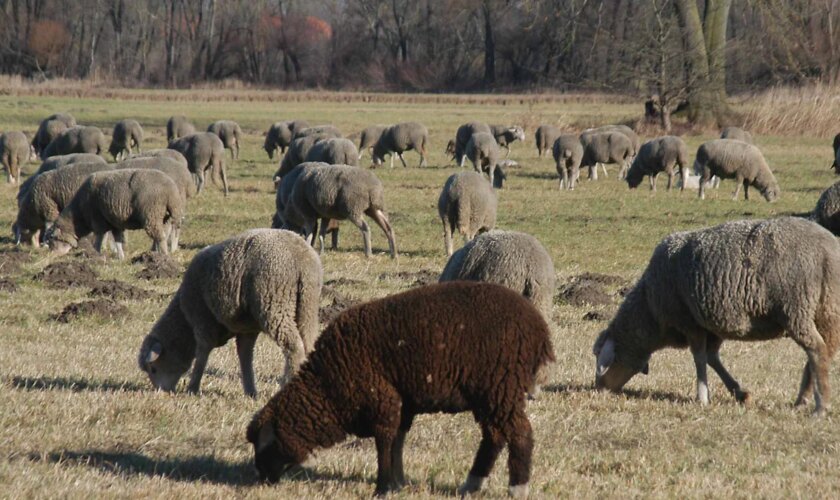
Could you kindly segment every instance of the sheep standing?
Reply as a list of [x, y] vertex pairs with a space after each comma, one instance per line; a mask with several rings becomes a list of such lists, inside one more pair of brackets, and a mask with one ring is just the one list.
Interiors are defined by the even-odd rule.
[[453, 158], [460, 167], [463, 167], [466, 156], [466, 147], [472, 136], [478, 133], [486, 133], [492, 136], [492, 132], [488, 124], [478, 122], [472, 122], [461, 125], [457, 130], [452, 152]]
[[301, 120], [289, 121], [276, 122], [272, 124], [266, 134], [264, 144], [264, 148], [269, 158], [273, 160], [275, 152], [279, 149], [281, 154], [285, 154], [287, 148], [290, 146], [296, 131], [309, 127], [308, 123]]
[[495, 228], [498, 201], [496, 195], [490, 185], [486, 182], [481, 174], [468, 171], [454, 174], [447, 179], [438, 201], [438, 212], [444, 227], [444, 240], [447, 256], [451, 256], [453, 252], [452, 234], [457, 230], [464, 238], [465, 242], [471, 240], [479, 233]]
[[31, 143], [38, 155], [44, 149], [56, 138], [63, 132], [68, 129], [77, 125], [75, 118], [71, 115], [66, 113], [58, 113], [50, 116], [40, 122], [39, 127]]
[[77, 126], [64, 131], [44, 149], [40, 153], [42, 159], [46, 159], [52, 156], [59, 155], [65, 155], [73, 153], [86, 153], [102, 155], [106, 149], [107, 143], [105, 136], [98, 127], [87, 126]]
[[553, 125], [540, 125], [535, 132], [535, 141], [538, 153], [538, 157], [542, 157], [544, 152], [551, 150], [558, 137], [562, 134], [562, 130], [558, 127]]
[[753, 138], [751, 133], [738, 127], [727, 127], [722, 130], [720, 138], [723, 139], [727, 139], [738, 140], [750, 144], [754, 144]]
[[524, 129], [519, 126], [495, 125], [490, 125], [491, 132], [495, 139], [498, 145], [506, 150], [506, 154], [505, 158], [508, 158], [510, 154], [510, 144], [518, 140], [523, 142], [525, 139]]
[[6, 171], [7, 175], [7, 183], [16, 184], [20, 181], [20, 168], [29, 161], [32, 156], [32, 150], [29, 140], [23, 132], [11, 131], [0, 135], [0, 162]]
[[478, 133], [473, 135], [467, 143], [465, 150], [465, 156], [470, 159], [476, 172], [481, 173], [484, 171], [488, 173], [490, 184], [496, 187], [494, 181], [494, 177], [500, 157], [497, 144], [495, 139], [490, 133]]
[[210, 169], [213, 176], [217, 174], [221, 177], [225, 197], [229, 192], [224, 155], [224, 146], [218, 136], [210, 132], [187, 135], [169, 143], [168, 148], [179, 152], [186, 158], [189, 170], [195, 178], [198, 193], [202, 191], [205, 181], [205, 171]]
[[638, 187], [645, 175], [649, 176], [651, 190], [656, 191], [656, 176], [661, 172], [665, 172], [668, 176], [667, 190], [671, 190], [675, 173], [674, 167], [679, 166], [680, 177], [683, 181], [680, 190], [684, 192], [688, 171], [688, 152], [686, 144], [681, 138], [674, 136], [663, 136], [647, 142], [640, 148], [626, 176], [626, 180], [631, 189]]
[[552, 149], [553, 156], [556, 163], [556, 169], [559, 176], [561, 189], [565, 188], [573, 190], [579, 177], [580, 167], [583, 157], [584, 149], [578, 136], [569, 134], [565, 134], [557, 137], [553, 144]]
[[836, 174], [840, 174], [840, 132], [835, 137], [833, 141], [834, 159], [832, 166], [834, 169]]
[[718, 374], [729, 392], [739, 401], [748, 401], [749, 395], [727, 371], [720, 360], [719, 351], [723, 340], [769, 340], [784, 336], [792, 339], [805, 350], [808, 358], [796, 404], [802, 405], [815, 387], [815, 412], [821, 414], [829, 400], [828, 365], [840, 342], [840, 246], [829, 231], [805, 219], [784, 217], [778, 219], [736, 221], [697, 231], [676, 233], [666, 238], [657, 246], [646, 270], [632, 291], [628, 294], [615, 317], [595, 342], [593, 351], [597, 359], [596, 385], [617, 391], [638, 372], [646, 372], [651, 353], [667, 347], [691, 348], [697, 372], [697, 399], [702, 404], [709, 404], [709, 392], [706, 375], [707, 364]]
[[417, 288], [345, 310], [325, 329], [298, 375], [257, 412], [247, 429], [247, 439], [254, 446], [255, 465], [261, 479], [275, 483], [286, 470], [305, 461], [316, 448], [327, 448], [343, 440], [349, 434], [376, 438], [378, 468], [375, 494], [384, 495], [404, 486], [403, 446], [416, 414], [471, 411], [482, 430], [482, 440], [466, 480], [458, 491], [462, 496], [481, 489], [503, 447], [508, 446], [509, 492], [513, 497], [527, 497], [534, 441], [525, 406], [525, 395], [533, 386], [539, 370], [554, 359], [549, 329], [539, 312], [523, 298], [500, 286], [483, 283], [448, 283]]
[[225, 148], [231, 150], [232, 159], [238, 159], [242, 133], [240, 126], [236, 122], [228, 120], [221, 120], [215, 122], [208, 126], [207, 132], [215, 134], [220, 138]]
[[182, 137], [194, 134], [196, 131], [195, 127], [191, 124], [185, 116], [181, 115], [176, 115], [169, 118], [166, 125], [167, 143], [171, 143], [173, 141]]
[[136, 120], [130, 119], [126, 119], [120, 121], [115, 124], [112, 134], [112, 140], [108, 150], [117, 162], [129, 156], [135, 147], [140, 153], [144, 134], [142, 127]]
[[440, 282], [461, 280], [480, 281], [502, 285], [522, 295], [536, 306], [547, 319], [551, 316], [555, 286], [555, 271], [551, 257], [539, 241], [532, 236], [521, 232], [493, 230], [479, 235], [451, 256], [440, 277]]
[[318, 310], [323, 273], [318, 257], [310, 246], [292, 232], [270, 229], [252, 229], [220, 243], [204, 248], [195, 256], [184, 274], [181, 285], [164, 313], [143, 341], [138, 358], [140, 369], [147, 373], [154, 387], [173, 392], [179, 380], [194, 364], [187, 391], [197, 393], [211, 351], [235, 336], [241, 372], [241, 379], [245, 394], [254, 398], [256, 394], [253, 360], [254, 345], [260, 332], [267, 334], [282, 348], [285, 359], [284, 382], [288, 382], [312, 349], [318, 336]]
[[400, 159], [404, 167], [408, 167], [402, 155], [405, 151], [412, 150], [417, 151], [421, 159], [419, 167], [426, 167], [426, 146], [428, 142], [428, 130], [424, 125], [414, 122], [407, 122], [390, 126], [383, 131], [378, 141], [374, 144], [372, 152], [373, 165], [377, 166], [382, 164], [385, 155], [391, 154], [391, 168], [393, 168], [394, 153]]
[[365, 128], [360, 133], [360, 140], [358, 149], [359, 153], [359, 161], [362, 158], [364, 151], [369, 149], [372, 156], [373, 146], [378, 142], [384, 131], [387, 127], [386, 125], [374, 125]]
[[597, 181], [597, 164], [620, 164], [619, 178], [623, 178], [629, 164], [630, 159], [635, 151], [629, 137], [619, 132], [598, 132], [594, 133], [584, 133], [579, 137], [583, 147], [583, 156], [580, 167], [587, 167], [589, 171], [589, 178]]
[[359, 154], [353, 142], [348, 139], [342, 138], [333, 138], [320, 141], [313, 145], [309, 150], [305, 158], [305, 162], [321, 162], [329, 164], [341, 164], [354, 166], [358, 166]]
[[290, 198], [291, 207], [302, 219], [305, 238], [314, 233], [318, 219], [321, 219], [320, 250], [324, 249], [324, 237], [329, 226], [328, 219], [341, 220], [349, 220], [360, 229], [363, 235], [365, 256], [371, 257], [370, 229], [363, 215], [370, 217], [383, 231], [388, 239], [391, 258], [396, 258], [397, 252], [394, 233], [384, 209], [384, 189], [380, 180], [370, 171], [344, 165], [311, 164], [305, 168], [294, 184]]
[[125, 230], [144, 229], [153, 241], [152, 251], [168, 253], [167, 243], [171, 244], [173, 252], [177, 247], [177, 240], [169, 239], [173, 229], [177, 235], [180, 223], [184, 216], [184, 201], [174, 181], [164, 173], [156, 170], [137, 170], [132, 169], [98, 172], [88, 177], [47, 233], [47, 242], [53, 252], [59, 255], [65, 254], [77, 246], [78, 240], [91, 233], [95, 234], [95, 249], [101, 254], [104, 236], [110, 231], [113, 235], [119, 260], [124, 260]]
[[811, 216], [812, 220], [829, 230], [836, 236], [840, 236], [840, 181], [831, 186], [822, 193]]
[[[297, 233], [305, 237], [304, 225], [306, 224], [306, 220], [304, 216], [295, 211], [290, 202], [293, 189], [298, 177], [304, 172], [308, 163], [304, 163], [296, 167], [280, 179], [276, 190], [275, 203], [276, 211], [272, 220], [272, 228], [279, 229], [286, 229]], [[338, 222], [331, 219], [328, 224], [327, 232], [331, 234], [331, 248], [334, 250], [338, 248], [339, 240], [339, 226]], [[317, 225], [313, 231], [311, 243], [314, 245], [314, 239], [317, 235]], [[325, 165], [321, 163], [314, 163], [311, 165]]]
[[743, 184], [745, 200], [749, 199], [748, 191], [751, 185], [757, 188], [767, 201], [775, 201], [781, 193], [776, 180], [761, 152], [756, 146], [738, 140], [728, 139], [717, 139], [702, 144], [698, 149], [694, 166], [695, 173], [702, 174], [699, 192], [700, 199], [705, 199], [705, 186], [712, 176], [716, 176], [722, 179], [735, 178], [737, 185], [736, 189], [732, 200], [736, 200]]
[[16, 244], [27, 242], [35, 248], [39, 248], [39, 238], [53, 223], [73, 198], [81, 186], [91, 174], [112, 169], [104, 161], [97, 163], [74, 163], [59, 169], [47, 171], [36, 176], [32, 176], [27, 189], [19, 194], [18, 201], [18, 213], [13, 228]]

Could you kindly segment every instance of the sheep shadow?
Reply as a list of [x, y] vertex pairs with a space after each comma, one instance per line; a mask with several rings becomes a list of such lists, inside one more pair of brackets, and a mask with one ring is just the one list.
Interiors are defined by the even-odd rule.
[[556, 172], [532, 171], [513, 171], [516, 177], [528, 178], [540, 180], [553, 180], [557, 181], [559, 177]]
[[[625, 388], [616, 394], [627, 398], [652, 401], [665, 401], [673, 403], [686, 404], [694, 403], [694, 399], [683, 395], [667, 392], [652, 390], [630, 389]], [[550, 393], [562, 394], [563, 393], [596, 393], [600, 391], [591, 384], [559, 383], [557, 384], [550, 384], [542, 387], [542, 391]]]
[[51, 377], [47, 376], [35, 377], [30, 377], [14, 376], [8, 382], [12, 388], [29, 391], [42, 391], [65, 390], [73, 392], [145, 392], [149, 390], [148, 386], [143, 385], [133, 382], [124, 382], [108, 380], [87, 380], [76, 377]]

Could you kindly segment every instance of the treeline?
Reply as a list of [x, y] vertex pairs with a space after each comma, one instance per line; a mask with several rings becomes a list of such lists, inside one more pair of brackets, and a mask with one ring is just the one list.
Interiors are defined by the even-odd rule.
[[[505, 89], [591, 89], [656, 95], [664, 88], [691, 87], [690, 50], [676, 0], [250, 0], [246, 2], [227, 0], [0, 0], [0, 72], [36, 78], [95, 78], [127, 85], [186, 87], [198, 82], [236, 79], [259, 85], [299, 88], [322, 87], [340, 89], [454, 91]], [[836, 0], [716, 0], [726, 10], [725, 37], [726, 87], [729, 91], [816, 80], [832, 83], [840, 82], [840, 2]], [[705, 0], [696, 0], [702, 17], [710, 15]]]

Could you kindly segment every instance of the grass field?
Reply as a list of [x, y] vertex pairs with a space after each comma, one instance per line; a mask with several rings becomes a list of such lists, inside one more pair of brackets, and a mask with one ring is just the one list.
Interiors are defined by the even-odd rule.
[[[636, 106], [597, 103], [533, 104], [512, 100], [506, 104], [316, 102], [177, 102], [1, 96], [0, 130], [35, 130], [40, 119], [56, 111], [70, 111], [80, 122], [109, 130], [119, 118], [138, 118], [146, 132], [145, 148], [165, 147], [164, 122], [171, 114], [186, 114], [200, 128], [219, 118], [238, 120], [247, 134], [240, 160], [228, 164], [233, 189], [227, 199], [213, 186], [190, 202], [177, 260], [185, 266], [198, 249], [250, 228], [268, 226], [275, 207], [271, 175], [277, 167], [262, 150], [262, 133], [272, 121], [295, 118], [338, 125], [348, 135], [369, 124], [412, 120], [426, 123], [431, 133], [432, 152], [428, 169], [417, 169], [417, 155], [406, 154], [411, 168], [378, 169], [400, 254], [396, 262], [387, 257], [385, 236], [373, 229], [374, 258], [364, 259], [359, 232], [343, 223], [341, 249], [322, 255], [326, 284], [352, 300], [367, 300], [410, 288], [427, 271], [439, 273], [446, 261], [436, 206], [441, 185], [457, 168], [447, 162], [442, 149], [459, 124], [471, 120], [529, 123], [527, 143], [514, 143], [512, 155], [524, 168], [509, 171], [507, 188], [500, 192], [498, 227], [533, 233], [551, 253], [561, 287], [586, 271], [616, 276], [606, 287], [608, 304], [574, 306], [559, 299], [553, 310], [552, 329], [557, 361], [551, 368], [545, 392], [528, 406], [536, 439], [531, 495], [550, 497], [828, 497], [840, 490], [840, 436], [833, 427], [836, 413], [819, 420], [791, 407], [806, 356], [790, 341], [725, 344], [722, 354], [732, 371], [753, 393], [753, 406], [738, 406], [712, 376], [713, 404], [705, 409], [694, 403], [694, 368], [688, 351], [667, 351], [653, 355], [650, 375], [632, 379], [623, 395], [594, 393], [592, 343], [621, 300], [617, 290], [640, 276], [657, 241], [671, 232], [706, 226], [733, 219], [769, 217], [810, 211], [822, 190], [833, 183], [829, 140], [759, 136], [757, 140], [783, 187], [781, 201], [769, 205], [755, 193], [750, 202], [730, 200], [735, 184], [727, 180], [703, 202], [688, 192], [649, 192], [645, 186], [632, 192], [615, 178], [583, 183], [573, 192], [559, 191], [551, 159], [537, 159], [533, 141], [534, 123], [602, 124], [632, 116]], [[16, 215], [15, 188], [0, 187], [0, 275], [17, 285], [17, 292], [0, 291], [0, 497], [219, 497], [348, 498], [372, 495], [376, 469], [373, 440], [351, 440], [312, 456], [304, 472], [272, 486], [257, 485], [244, 429], [255, 411], [274, 393], [280, 369], [278, 347], [264, 339], [257, 344], [258, 400], [243, 396], [233, 346], [213, 351], [200, 396], [155, 393], [135, 362], [139, 345], [179, 284], [178, 278], [145, 281], [135, 277], [142, 265], [88, 258], [101, 279], [120, 280], [154, 292], [151, 299], [121, 301], [129, 312], [109, 320], [83, 316], [65, 324], [50, 319], [67, 304], [85, 299], [90, 288], [53, 289], [32, 278], [52, 261], [45, 251], [28, 250], [19, 269], [2, 266], [14, 248], [9, 229]], [[468, 471], [479, 440], [479, 430], [468, 414], [420, 416], [408, 438], [405, 461], [410, 484], [398, 497], [451, 496]], [[501, 457], [483, 495], [496, 498], [507, 492], [506, 458]], [[146, 235], [129, 233], [129, 258], [149, 249]], [[685, 137], [692, 152], [713, 134]], [[594, 310], [600, 319], [584, 320]]]

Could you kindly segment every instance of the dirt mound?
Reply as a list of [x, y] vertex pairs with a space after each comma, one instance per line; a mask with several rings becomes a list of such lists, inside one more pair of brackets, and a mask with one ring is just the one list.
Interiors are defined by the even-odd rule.
[[414, 272], [403, 271], [395, 273], [384, 273], [379, 276], [379, 280], [394, 279], [412, 281], [411, 287], [423, 286], [435, 283], [437, 283], [440, 276], [439, 273], [428, 270], [422, 270]]
[[115, 280], [105, 280], [96, 284], [88, 294], [91, 297], [104, 297], [116, 300], [146, 300], [153, 296], [152, 292], [142, 289], [126, 283]]
[[[148, 254], [154, 256], [149, 259], [144, 268], [136, 274], [139, 279], [150, 280], [168, 278], [176, 278], [180, 276], [182, 272], [182, 268], [176, 261], [164, 254]], [[142, 262], [142, 255], [132, 261]]]
[[14, 293], [18, 291], [18, 287], [15, 282], [8, 278], [2, 277], [0, 280], [0, 292]]
[[322, 298], [332, 301], [330, 305], [319, 308], [319, 321], [326, 324], [330, 322], [342, 312], [346, 309], [354, 305], [359, 303], [359, 301], [349, 298], [329, 286], [324, 286], [322, 289]]
[[612, 298], [604, 290], [602, 285], [596, 282], [587, 280], [574, 280], [560, 288], [557, 298], [560, 302], [569, 304], [574, 306], [595, 305], [606, 305], [612, 303]]
[[[93, 234], [79, 240], [73, 255], [77, 257], [88, 258], [92, 259], [100, 256], [93, 246], [94, 240]], [[111, 247], [107, 245], [103, 245], [103, 253]]]
[[28, 253], [16, 249], [8, 251], [0, 252], [0, 272], [7, 274], [14, 274], [20, 271], [21, 266], [30, 262], [31, 258]]
[[591, 281], [603, 285], [610, 286], [626, 284], [627, 280], [619, 276], [586, 272], [571, 278], [576, 281]]
[[79, 261], [63, 261], [50, 264], [43, 270], [35, 275], [34, 279], [40, 281], [53, 288], [88, 287], [94, 286], [98, 281], [96, 273], [87, 263]]
[[588, 312], [584, 315], [582, 319], [588, 321], [607, 321], [610, 317], [606, 312], [593, 310]]
[[146, 251], [132, 258], [131, 261], [132, 264], [159, 264], [165, 261], [172, 260], [168, 255], [156, 252]]
[[103, 299], [101, 298], [88, 301], [68, 304], [59, 314], [50, 317], [56, 322], [67, 323], [78, 317], [87, 316], [92, 316], [104, 319], [113, 319], [126, 314], [128, 311], [126, 307], [110, 299]]

